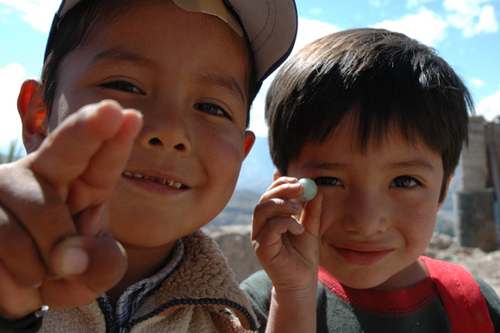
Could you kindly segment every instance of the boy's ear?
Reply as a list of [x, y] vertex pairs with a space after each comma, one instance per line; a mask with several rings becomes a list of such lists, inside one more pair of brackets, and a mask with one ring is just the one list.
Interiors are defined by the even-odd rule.
[[438, 204], [438, 211], [441, 208], [444, 203], [446, 199], [449, 188], [449, 186], [453, 177], [454, 177], [455, 173], [452, 173], [448, 179], [446, 183], [446, 187], [443, 198], [442, 199]]
[[47, 113], [42, 98], [42, 91], [43, 91], [41, 82], [33, 79], [30, 79], [23, 82], [18, 98], [17, 103], [18, 110], [22, 123], [22, 129], [23, 143], [28, 153], [36, 151], [47, 135]]
[[255, 141], [255, 134], [251, 131], [246, 131], [245, 134], [245, 152], [244, 157], [246, 158], [248, 155]]
[[273, 181], [275, 181], [282, 176], [279, 171], [278, 169], [275, 169], [273, 176]]

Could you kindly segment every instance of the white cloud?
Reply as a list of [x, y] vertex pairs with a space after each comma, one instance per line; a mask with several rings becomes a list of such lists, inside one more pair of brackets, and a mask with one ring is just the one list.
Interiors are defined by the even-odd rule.
[[483, 99], [478, 103], [476, 107], [476, 111], [478, 115], [483, 115], [487, 120], [492, 121], [496, 118], [500, 116], [500, 90], [494, 94]]
[[451, 25], [458, 29], [461, 29], [464, 36], [469, 37], [473, 36], [482, 32], [497, 32], [499, 24], [496, 20], [494, 7], [490, 5], [483, 5], [484, 2], [490, 2], [490, 0], [445, 0], [444, 5], [446, 9], [450, 13], [447, 17], [447, 19]]
[[60, 4], [61, 0], [0, 0], [0, 4], [1, 3], [11, 6], [22, 13], [21, 17], [34, 28], [43, 32], [48, 32], [55, 12]]
[[484, 87], [485, 83], [484, 81], [478, 78], [471, 78], [470, 81], [469, 81], [471, 85], [475, 87], [480, 88]]
[[[311, 42], [321, 37], [340, 30], [341, 29], [331, 24], [315, 20], [310, 20], [299, 18], [297, 38], [292, 53], [293, 54]], [[267, 136], [268, 129], [265, 123], [264, 111], [265, 107], [265, 97], [270, 84], [272, 81], [275, 75], [273, 74], [265, 80], [262, 87], [254, 101], [252, 106], [249, 129], [253, 131], [258, 136]]]
[[[11, 141], [16, 140], [21, 144], [21, 122], [17, 110], [17, 99], [21, 85], [26, 75], [26, 71], [22, 65], [16, 63], [12, 63], [3, 68], [0, 68], [0, 108], [2, 111], [2, 120], [0, 123], [0, 145], [4, 147], [9, 145]], [[5, 150], [3, 147], [1, 151]]]
[[446, 35], [445, 31], [449, 23], [446, 22], [433, 12], [425, 8], [421, 8], [419, 14], [409, 15], [405, 16], [399, 20], [391, 21], [384, 21], [374, 25], [377, 28], [382, 28], [403, 33], [422, 42], [427, 45], [435, 46], [440, 41], [444, 39]]

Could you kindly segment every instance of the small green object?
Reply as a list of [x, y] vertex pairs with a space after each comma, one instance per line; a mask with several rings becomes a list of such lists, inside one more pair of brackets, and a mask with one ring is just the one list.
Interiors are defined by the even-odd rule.
[[300, 200], [305, 201], [310, 201], [314, 199], [317, 194], [318, 189], [316, 183], [311, 179], [307, 178], [303, 178], [298, 181], [298, 183], [302, 184], [304, 188], [304, 192], [299, 198]]

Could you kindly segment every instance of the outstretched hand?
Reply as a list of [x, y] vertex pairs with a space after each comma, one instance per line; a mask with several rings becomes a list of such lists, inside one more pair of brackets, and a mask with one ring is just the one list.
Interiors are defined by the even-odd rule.
[[316, 300], [319, 259], [319, 235], [322, 204], [322, 197], [321, 192], [312, 200], [303, 205], [298, 199], [304, 192], [303, 186], [298, 183], [296, 178], [282, 177], [275, 181], [263, 196], [255, 209], [253, 217], [252, 240], [255, 252], [259, 260], [273, 284], [272, 294], [266, 332], [316, 332]]
[[66, 118], [43, 142], [38, 150], [16, 162], [0, 166], [0, 316], [9, 319], [20, 318], [44, 305], [54, 308], [72, 307], [87, 304], [118, 283], [126, 270], [126, 255], [121, 247], [110, 234], [107, 199], [124, 168], [136, 137], [142, 125], [141, 116], [134, 110], [123, 110], [117, 103], [108, 101], [87, 106]]
[[273, 282], [274, 288], [285, 290], [295, 290], [308, 287], [317, 283], [317, 275], [319, 263], [319, 235], [322, 197], [320, 193], [315, 199], [305, 204], [297, 199], [303, 194], [304, 188], [295, 178], [281, 177], [275, 181], [263, 196], [255, 209], [253, 217], [252, 240], [257, 257]]

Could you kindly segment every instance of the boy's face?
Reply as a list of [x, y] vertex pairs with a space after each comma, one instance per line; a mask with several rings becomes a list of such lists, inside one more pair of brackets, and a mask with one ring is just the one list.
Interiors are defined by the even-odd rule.
[[426, 268], [418, 259], [428, 245], [434, 231], [436, 215], [442, 203], [438, 203], [443, 177], [442, 157], [419, 141], [414, 145], [409, 144], [398, 129], [389, 130], [379, 145], [369, 142], [365, 154], [352, 148], [354, 128], [349, 121], [321, 145], [310, 143], [305, 146], [297, 161], [289, 165], [288, 175], [300, 178], [307, 177], [315, 180], [323, 197], [320, 233], [320, 265], [345, 285], [354, 288], [400, 289], [413, 285], [427, 276]]
[[87, 104], [107, 99], [117, 100], [123, 107], [140, 110], [144, 116], [144, 126], [136, 142], [125, 170], [110, 198], [111, 232], [125, 247], [170, 247], [175, 240], [188, 234], [208, 223], [224, 208], [233, 192], [242, 162], [254, 142], [254, 134], [245, 130], [248, 100], [246, 92], [249, 64], [244, 40], [236, 35], [226, 23], [211, 15], [184, 11], [169, 1], [161, 2], [144, 2], [95, 32], [86, 44], [72, 52], [60, 67], [60, 76], [48, 129], [53, 129], [67, 116]]

